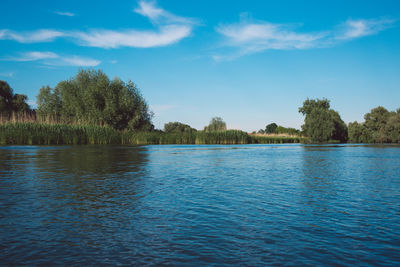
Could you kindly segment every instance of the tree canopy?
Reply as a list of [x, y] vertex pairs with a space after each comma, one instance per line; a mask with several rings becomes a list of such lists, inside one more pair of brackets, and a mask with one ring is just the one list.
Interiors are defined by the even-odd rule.
[[59, 82], [54, 89], [47, 86], [42, 87], [37, 98], [38, 105], [37, 114], [43, 118], [50, 117], [57, 120], [68, 123], [84, 123], [88, 124], [101, 125], [105, 124], [119, 130], [127, 129], [132, 130], [152, 130], [154, 127], [151, 121], [153, 114], [149, 110], [147, 103], [134, 83], [130, 81], [127, 84], [118, 78], [111, 80], [100, 70], [80, 70], [74, 78]]
[[10, 115], [14, 112], [17, 113], [26, 113], [32, 111], [27, 103], [27, 96], [22, 94], [14, 94], [12, 89], [6, 81], [0, 80], [0, 112], [1, 114]]
[[226, 124], [221, 117], [216, 117], [212, 118], [208, 126], [207, 125], [204, 129], [204, 131], [212, 132], [210, 131], [225, 131], [227, 129]]
[[276, 123], [271, 123], [267, 125], [265, 129], [265, 133], [269, 134], [274, 133], [275, 133], [275, 131], [278, 126]]
[[197, 131], [197, 130], [189, 126], [189, 125], [178, 122], [169, 122], [164, 125], [164, 132], [169, 133], [177, 133], [190, 132]]
[[303, 102], [303, 106], [299, 108], [299, 112], [305, 115], [305, 122], [302, 126], [303, 132], [310, 138], [312, 142], [325, 142], [329, 141], [334, 140], [342, 142], [346, 142], [348, 138], [348, 130], [346, 125], [340, 117], [337, 111], [330, 109], [330, 100], [323, 98], [325, 99], [308, 99]]
[[379, 107], [374, 108], [368, 113], [364, 115], [365, 122], [363, 123], [353, 122], [349, 124], [349, 138], [351, 142], [358, 143], [400, 143], [400, 109], [390, 112], [382, 106], [377, 106]]

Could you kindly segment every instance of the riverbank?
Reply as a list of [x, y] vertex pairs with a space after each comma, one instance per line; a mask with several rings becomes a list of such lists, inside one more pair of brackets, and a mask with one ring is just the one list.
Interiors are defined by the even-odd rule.
[[62, 124], [51, 124], [32, 122], [7, 122], [0, 125], [0, 144], [5, 145], [11, 144], [16, 145], [68, 145], [91, 144], [118, 144], [137, 145], [160, 144], [263, 144], [286, 143], [302, 143], [307, 142], [307, 138], [301, 137], [273, 136], [249, 135], [248, 133], [238, 130], [231, 130], [214, 132], [196, 131], [177, 133], [166, 133], [161, 131], [141, 132], [119, 131], [107, 126], [78, 125]]

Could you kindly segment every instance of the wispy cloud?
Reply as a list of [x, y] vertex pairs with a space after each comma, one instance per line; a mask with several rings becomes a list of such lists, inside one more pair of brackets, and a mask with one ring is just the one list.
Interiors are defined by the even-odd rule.
[[58, 15], [63, 16], [74, 17], [75, 15], [74, 13], [68, 12], [55, 11], [54, 13]]
[[362, 19], [349, 19], [344, 23], [340, 26], [335, 34], [335, 38], [339, 40], [348, 40], [376, 34], [392, 26], [397, 21], [392, 19], [372, 19], [368, 20]]
[[218, 26], [215, 30], [224, 37], [223, 47], [230, 47], [236, 49], [232, 54], [216, 54], [211, 57], [216, 61], [231, 60], [247, 54], [250, 54], [267, 50], [297, 50], [332, 46], [344, 41], [375, 34], [392, 26], [395, 20], [383, 19], [359, 20], [349, 20], [333, 30], [314, 32], [303, 32], [299, 31], [290, 24], [275, 24], [268, 22], [251, 22], [245, 21], [238, 23]]
[[94, 59], [85, 57], [75, 56], [63, 56], [65, 57], [60, 57], [60, 62], [56, 62], [52, 64], [50, 63], [52, 62], [46, 64], [52, 65], [69, 66], [91, 67], [93, 67], [98, 65], [102, 62], [101, 61]]
[[[173, 44], [191, 35], [195, 23], [194, 19], [177, 16], [163, 9], [156, 6], [154, 2], [140, 1], [138, 7], [133, 11], [148, 18], [156, 27], [152, 30], [136, 30], [132, 29], [122, 30], [108, 30], [102, 29], [98, 30], [78, 31], [60, 31], [45, 29], [35, 31], [19, 33], [5, 29], [0, 30], [0, 40], [3, 39], [13, 40], [22, 43], [49, 42], [61, 37], [75, 41], [78, 45], [96, 47], [110, 49], [108, 48], [131, 47], [144, 48], [165, 46]], [[60, 15], [73, 15], [72, 13], [64, 12], [55, 12]]]
[[0, 40], [2, 39], [9, 40], [13, 40], [22, 43], [27, 43], [46, 42], [50, 42], [59, 37], [61, 37], [67, 35], [63, 32], [54, 30], [44, 29], [39, 30], [30, 32], [23, 32], [19, 33], [5, 29], [1, 30], [0, 31]]
[[74, 33], [74, 36], [81, 45], [88, 46], [105, 48], [132, 47], [144, 48], [153, 47], [164, 46], [175, 43], [190, 35], [192, 28], [184, 25], [169, 25], [160, 27], [158, 31], [137, 31], [133, 30], [127, 31], [121, 31], [99, 30], [85, 33], [83, 32], [78, 32]]
[[59, 57], [58, 55], [52, 52], [44, 52], [32, 51], [34, 52], [29, 52], [23, 53], [18, 57], [12, 57], [8, 58], [8, 60], [13, 61], [23, 61], [21, 62], [28, 61], [34, 61], [48, 59], [54, 59]]
[[198, 20], [191, 18], [183, 17], [175, 15], [163, 9], [156, 6], [155, 2], [144, 1], [140, 1], [138, 7], [133, 10], [135, 12], [143, 16], [148, 17], [150, 21], [154, 23], [167, 24], [177, 24], [175, 23], [184, 24], [196, 24]]
[[29, 61], [40, 61], [42, 64], [54, 66], [72, 66], [91, 67], [99, 65], [101, 61], [95, 59], [73, 55], [74, 56], [61, 56], [55, 53], [51, 52], [42, 52], [34, 51], [32, 52], [28, 52], [20, 54], [20, 56], [16, 57], [10, 57], [3, 60], [10, 61], [18, 61], [22, 62]]

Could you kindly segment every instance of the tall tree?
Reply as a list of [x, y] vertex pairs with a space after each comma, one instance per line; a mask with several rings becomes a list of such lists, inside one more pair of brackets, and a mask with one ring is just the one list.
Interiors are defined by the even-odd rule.
[[0, 80], [0, 113], [10, 113], [12, 109], [13, 90], [12, 89], [7, 82]]
[[12, 89], [6, 81], [4, 81], [0, 80], [0, 113], [2, 114], [11, 115], [12, 112], [19, 113], [26, 113], [32, 111], [27, 103], [27, 96], [22, 94], [14, 94]]
[[203, 129], [206, 131], [212, 132], [210, 131], [225, 131], [227, 129], [226, 124], [221, 117], [216, 117], [212, 118], [208, 126], [207, 126]]
[[132, 130], [152, 130], [154, 127], [151, 121], [153, 115], [136, 85], [132, 82], [125, 83], [118, 78], [114, 78], [112, 81], [100, 70], [80, 70], [74, 78], [58, 83], [54, 90], [48, 87], [42, 87], [38, 96], [38, 111], [41, 116], [49, 116], [57, 115], [63, 122], [93, 124], [100, 125], [107, 124], [119, 130], [127, 129]]
[[299, 112], [305, 115], [305, 122], [302, 128], [305, 134], [310, 137], [313, 142], [326, 142], [332, 140], [336, 140], [342, 142], [346, 142], [348, 138], [348, 132], [346, 124], [342, 120], [337, 112], [331, 109], [330, 108], [330, 100], [323, 98], [325, 99], [308, 99], [303, 102], [303, 106], [299, 108]]
[[267, 125], [265, 129], [265, 133], [269, 134], [274, 133], [275, 133], [276, 129], [279, 126], [275, 123], [271, 123]]

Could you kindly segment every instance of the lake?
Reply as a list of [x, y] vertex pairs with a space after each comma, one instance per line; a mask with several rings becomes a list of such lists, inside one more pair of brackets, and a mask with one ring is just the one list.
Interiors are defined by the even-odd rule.
[[240, 145], [228, 146], [206, 145], [124, 146], [0, 146], [0, 265], [95, 265], [99, 264], [120, 265], [240, 265], [245, 266], [268, 265], [400, 265], [400, 146], [334, 145], [283, 145]]

